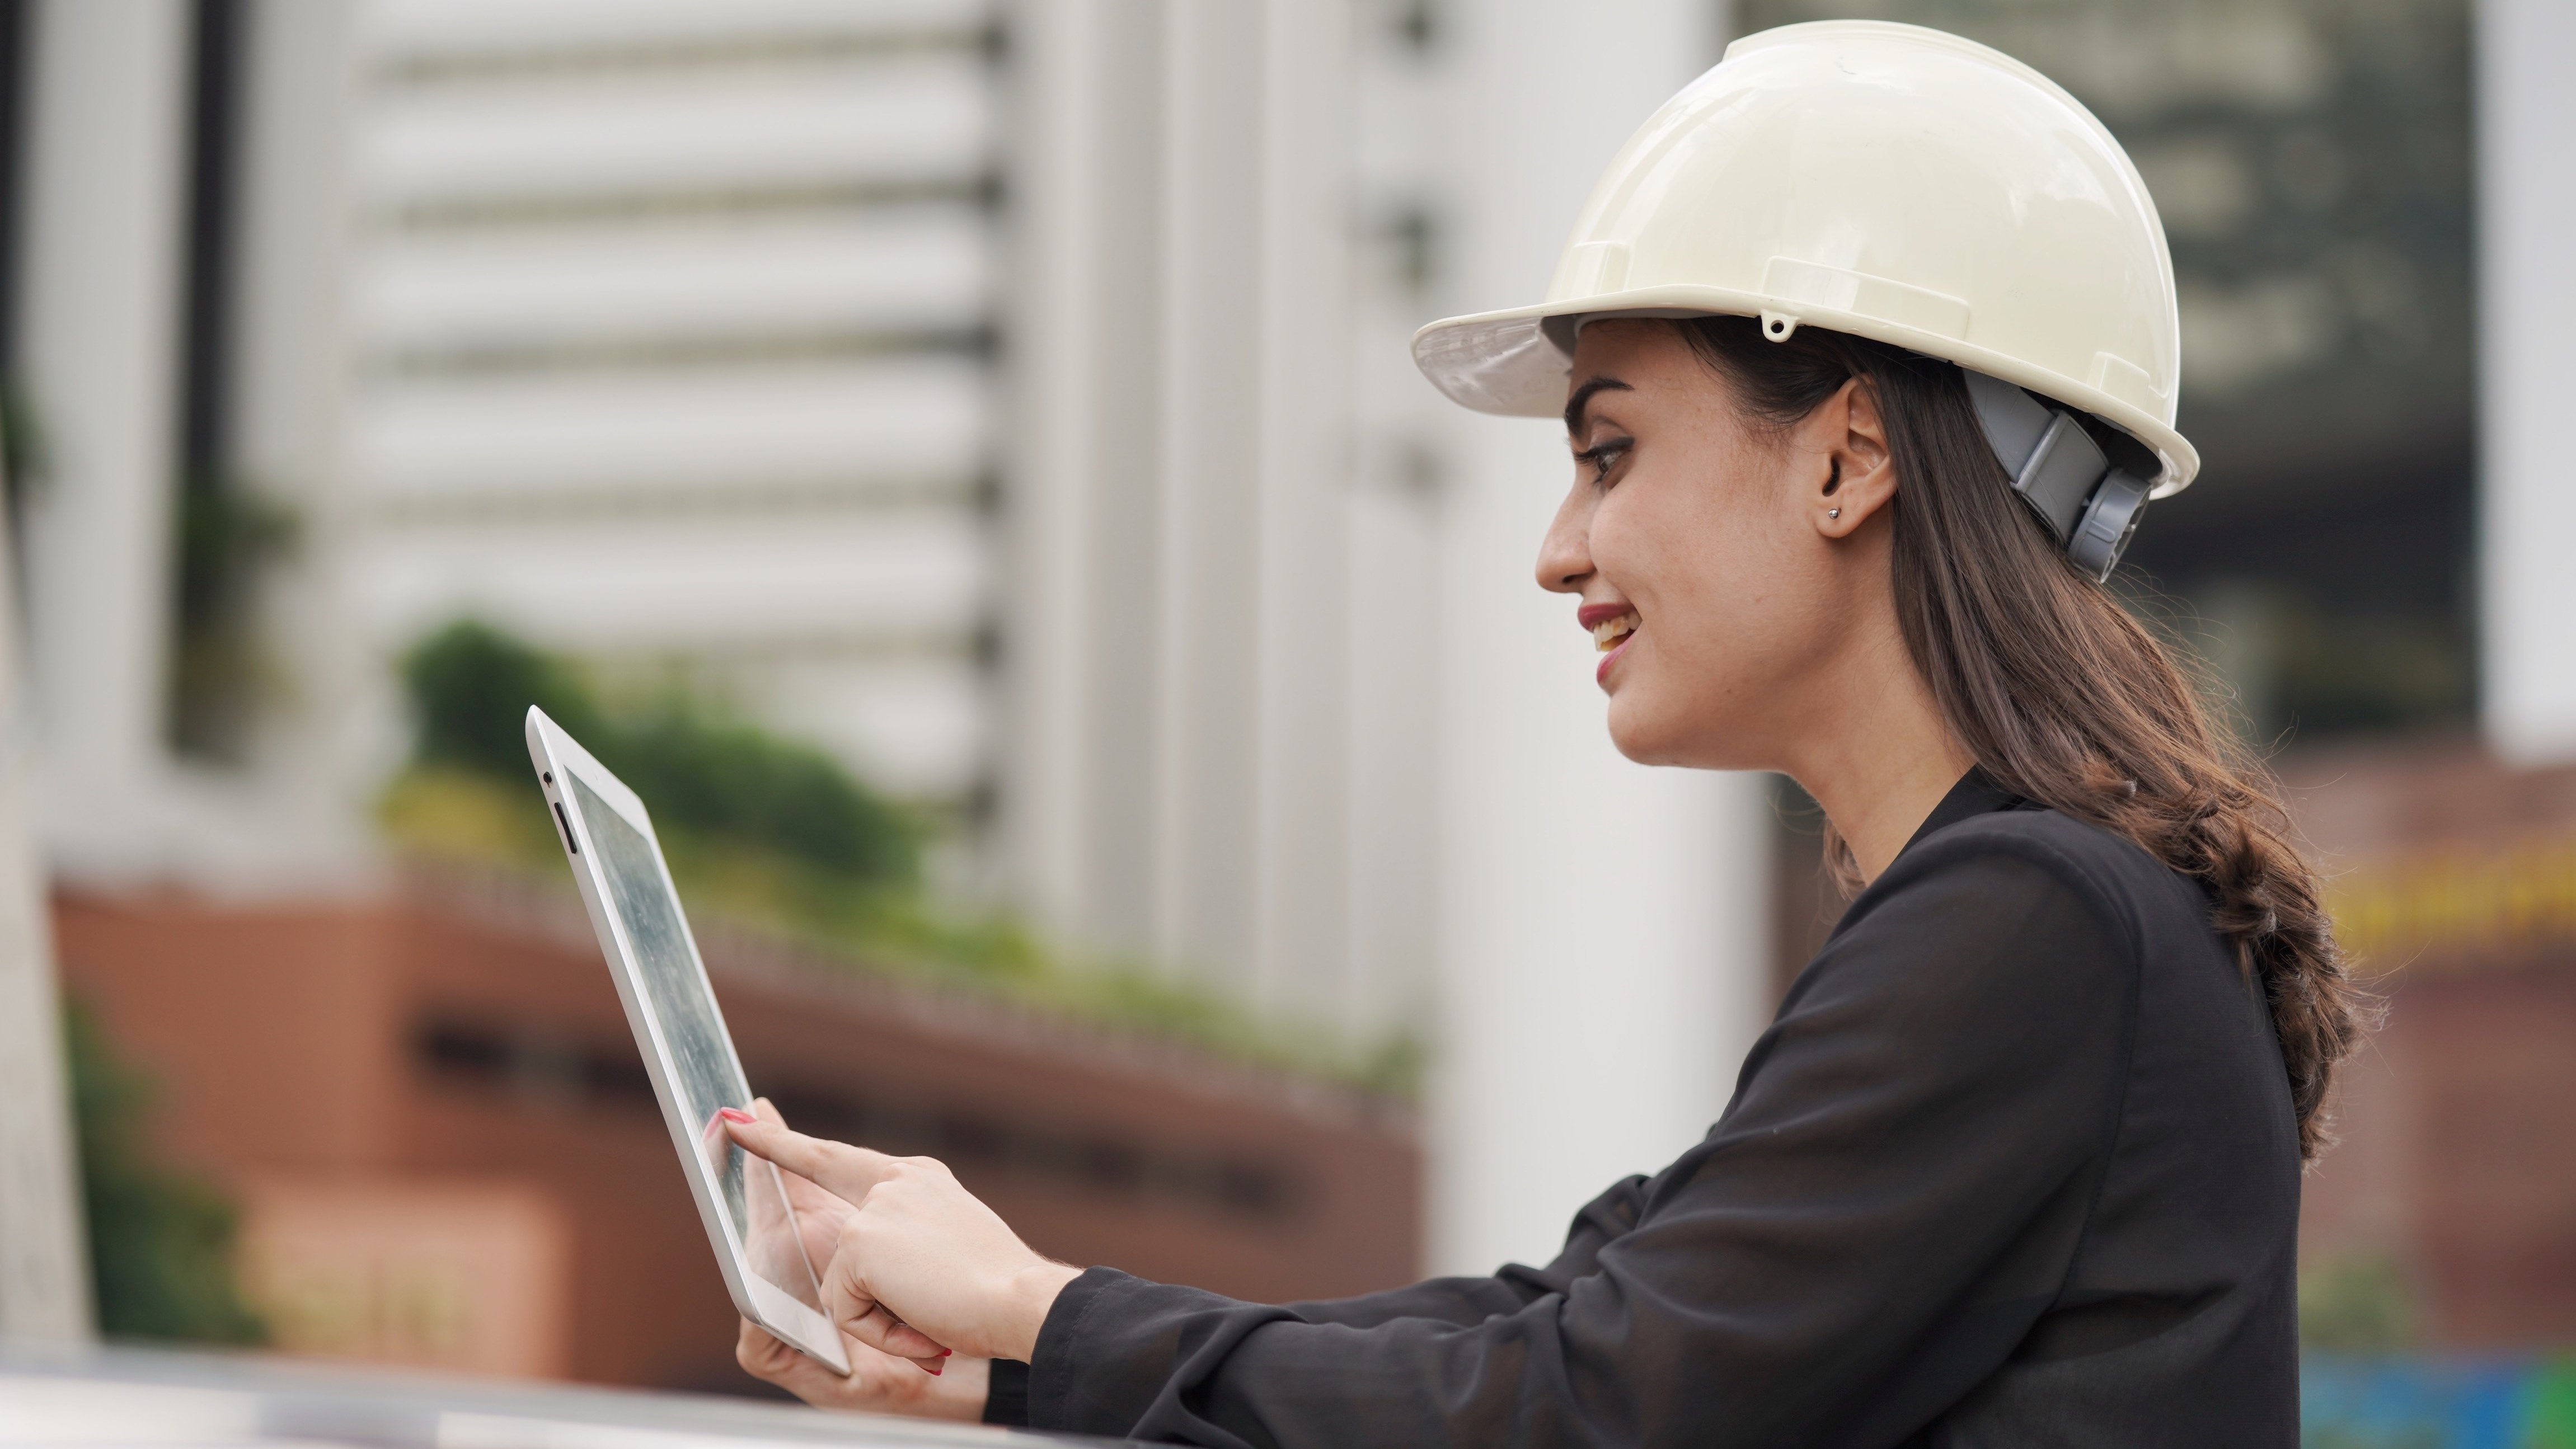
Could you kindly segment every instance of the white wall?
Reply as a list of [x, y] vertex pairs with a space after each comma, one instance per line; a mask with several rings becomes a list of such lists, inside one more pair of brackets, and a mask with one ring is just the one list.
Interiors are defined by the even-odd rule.
[[2475, 26], [2480, 261], [2481, 567], [2485, 730], [2499, 751], [2521, 763], [2576, 759], [2576, 573], [2567, 556], [2576, 534], [2576, 495], [2567, 461], [2568, 398], [2576, 392], [2576, 270], [2568, 266], [2569, 239], [2576, 229], [2576, 96], [2566, 79], [2576, 68], [2576, 9], [2562, 0], [2479, 0]]
[[160, 784], [169, 625], [178, 370], [188, 10], [160, 0], [49, 1], [35, 11], [25, 227], [18, 292], [24, 312], [17, 357], [50, 466], [32, 485], [27, 537], [30, 665], [44, 751], [41, 780], [51, 850], [66, 864], [121, 867], [133, 854], [126, 842]]
[[[1451, 480], [1443, 496], [1436, 660], [1441, 680], [1440, 1008], [1432, 1119], [1431, 1250], [1434, 1271], [1488, 1272], [1502, 1260], [1545, 1261], [1581, 1203], [1622, 1175], [1654, 1171], [1698, 1139], [1717, 1115], [1767, 1005], [1765, 799], [1756, 777], [1648, 770], [1621, 759], [1607, 739], [1592, 650], [1566, 598], [1540, 592], [1532, 578], [1537, 543], [1571, 473], [1556, 425], [1455, 413], [1448, 428]], [[1537, 300], [1580, 204], [1615, 149], [1655, 106], [1718, 56], [1721, 39], [1703, 0], [1628, 0], [1573, 8], [1540, 0], [1493, 0], [1444, 10], [1457, 26], [1440, 149], [1449, 161], [1454, 274], [1445, 300], [1475, 310]]]
[[351, 56], [352, 5], [257, 0], [247, 8], [235, 183], [227, 429], [233, 483], [288, 506], [298, 520], [300, 544], [263, 583], [261, 629], [286, 678], [291, 707], [270, 710], [250, 742], [248, 768], [232, 793], [256, 798], [262, 816], [244, 829], [266, 850], [291, 855], [274, 874], [285, 888], [303, 893], [333, 882], [363, 882], [374, 861], [370, 806], [399, 734], [376, 643], [353, 625], [353, 534], [360, 521], [346, 485], [346, 414], [353, 348], [346, 309], [348, 120], [358, 79]]
[[1351, 912], [1353, 828], [1366, 814], [1351, 760], [1348, 225], [1350, 13], [1346, 0], [1213, 6], [1181, 0], [1031, 0], [1014, 12], [1014, 248], [1010, 412], [1009, 718], [1015, 735], [1003, 797], [1015, 881], [1052, 927], [1095, 950], [1134, 952], [1260, 1006], [1370, 1036], [1398, 1022], [1409, 996], [1379, 979], [1408, 967], [1364, 940], [1374, 921]]
[[1370, 924], [1352, 910], [1349, 859], [1367, 816], [1349, 728], [1355, 686], [1346, 633], [1353, 614], [1350, 367], [1351, 203], [1353, 7], [1348, 0], [1264, 5], [1260, 36], [1261, 238], [1255, 288], [1258, 299], [1259, 491], [1251, 515], [1258, 537], [1256, 706], [1263, 725], [1254, 747], [1254, 810], [1265, 827], [1255, 846], [1252, 987], [1255, 999], [1318, 1015], [1354, 1033], [1381, 1032], [1403, 1019], [1404, 985], [1422, 975], [1418, 959], [1393, 982], [1371, 967]]
[[78, 1167], [65, 1065], [45, 868], [31, 828], [30, 732], [17, 617], [18, 581], [13, 540], [0, 528], [0, 1343], [78, 1341], [91, 1333], [92, 1309]]

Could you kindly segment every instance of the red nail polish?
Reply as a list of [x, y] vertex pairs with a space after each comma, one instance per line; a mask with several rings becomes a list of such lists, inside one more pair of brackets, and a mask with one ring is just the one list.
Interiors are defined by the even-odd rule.
[[944, 1364], [933, 1364], [928, 1367], [928, 1372], [934, 1376], [939, 1376], [943, 1374], [944, 1370]]
[[731, 1107], [719, 1108], [718, 1116], [727, 1121], [742, 1124], [750, 1124], [756, 1120], [752, 1114]]
[[952, 1355], [953, 1351], [942, 1348], [938, 1356], [939, 1358], [944, 1359]]

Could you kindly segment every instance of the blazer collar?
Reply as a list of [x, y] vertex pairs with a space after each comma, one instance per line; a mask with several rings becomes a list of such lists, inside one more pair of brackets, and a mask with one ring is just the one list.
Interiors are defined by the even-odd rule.
[[2018, 808], [2028, 802], [2001, 787], [1979, 766], [1972, 766], [1950, 789], [1909, 839], [1900, 856], [1937, 831], [1974, 816]]

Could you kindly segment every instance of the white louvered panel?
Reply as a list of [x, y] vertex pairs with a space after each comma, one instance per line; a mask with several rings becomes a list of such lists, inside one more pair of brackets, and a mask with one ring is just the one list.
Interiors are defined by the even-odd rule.
[[797, 641], [886, 641], [888, 648], [919, 647], [906, 641], [954, 637], [980, 616], [990, 583], [980, 522], [960, 510], [922, 509], [795, 516], [690, 516], [379, 528], [368, 540], [357, 579], [379, 637], [404, 641], [464, 612], [479, 614], [570, 648], [626, 653], [768, 646]]
[[367, 33], [379, 48], [389, 51], [495, 51], [510, 53], [584, 45], [722, 40], [747, 35], [865, 35], [969, 28], [989, 22], [994, 8], [989, 0], [545, 0], [369, 0], [362, 12]]
[[988, 169], [993, 143], [988, 67], [979, 53], [936, 49], [830, 66], [722, 69], [427, 87], [383, 94], [356, 148], [365, 195], [379, 207], [428, 200], [544, 199], [637, 192], [731, 191], [837, 183], [974, 179]]
[[990, 384], [985, 368], [965, 358], [906, 357], [849, 363], [640, 371], [505, 372], [473, 377], [383, 380], [371, 388], [358, 416], [353, 445], [360, 472], [377, 494], [399, 496], [812, 482], [919, 476], [970, 479], [983, 467]]
[[390, 651], [460, 615], [480, 615], [556, 648], [607, 659], [683, 657], [752, 716], [823, 746], [898, 793], [955, 798], [977, 790], [991, 765], [988, 681], [973, 644], [991, 618], [989, 529], [968, 491], [989, 470], [994, 374], [974, 348], [995, 313], [993, 214], [974, 197], [995, 164], [995, 76], [980, 39], [995, 18], [991, 0], [366, 0], [354, 160], [350, 470], [364, 499], [354, 569], [369, 630]]
[[991, 224], [981, 211], [963, 206], [935, 206], [773, 219], [709, 220], [610, 230], [591, 227], [472, 229], [396, 235], [376, 247], [356, 300], [362, 328], [379, 354], [424, 349], [651, 338], [662, 335], [808, 335], [832, 329], [887, 331], [977, 328], [992, 306]]

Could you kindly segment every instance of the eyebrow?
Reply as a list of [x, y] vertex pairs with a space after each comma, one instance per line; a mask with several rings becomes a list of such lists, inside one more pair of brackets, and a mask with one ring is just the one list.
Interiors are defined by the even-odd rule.
[[1605, 391], [1634, 391], [1629, 384], [1610, 376], [1595, 376], [1588, 379], [1574, 390], [1564, 410], [1565, 427], [1570, 437], [1579, 434], [1588, 407], [1595, 394]]

